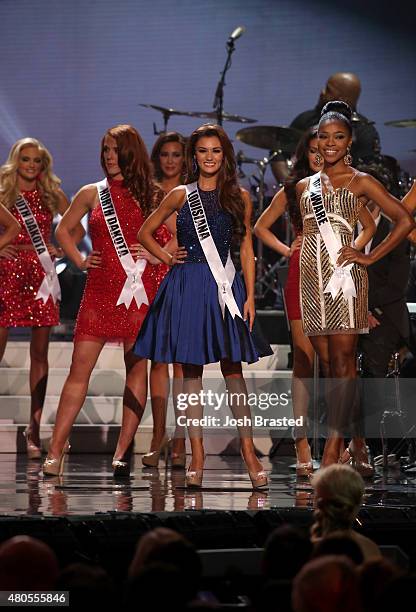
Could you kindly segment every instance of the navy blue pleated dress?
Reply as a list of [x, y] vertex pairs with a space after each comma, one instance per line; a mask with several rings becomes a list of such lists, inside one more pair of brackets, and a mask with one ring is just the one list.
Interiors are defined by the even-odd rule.
[[[190, 211], [187, 200], [177, 215], [177, 243], [187, 249], [187, 257], [184, 264], [175, 265], [168, 273], [162, 282], [140, 330], [134, 349], [135, 354], [158, 362], [202, 365], [227, 359], [233, 362], [245, 362], [250, 363], [258, 361], [259, 357], [272, 354], [272, 350], [262, 337], [258, 329], [250, 333], [248, 324], [237, 316], [233, 319], [226, 307], [223, 317], [218, 298], [218, 287], [208, 265], [198, 239]], [[224, 266], [229, 253], [232, 236], [232, 216], [219, 206], [218, 190], [204, 191], [198, 188], [212, 236]], [[236, 272], [232, 288], [233, 293], [241, 314], [246, 300], [245, 286], [240, 275]]]

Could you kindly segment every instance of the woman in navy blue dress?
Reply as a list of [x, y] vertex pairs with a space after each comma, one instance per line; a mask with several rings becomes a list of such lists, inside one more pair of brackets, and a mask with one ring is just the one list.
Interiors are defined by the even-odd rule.
[[[161, 285], [145, 320], [134, 350], [138, 355], [162, 362], [182, 364], [184, 376], [184, 394], [199, 393], [202, 388], [203, 364], [220, 362], [228, 393], [247, 393], [242, 373], [241, 362], [255, 363], [262, 355], [271, 354], [271, 348], [255, 338], [252, 333], [255, 315], [254, 295], [255, 265], [251, 234], [252, 206], [248, 192], [238, 187], [234, 152], [229, 138], [221, 127], [207, 124], [193, 131], [188, 143], [186, 158], [189, 185], [176, 187], [165, 198], [158, 209], [150, 216], [139, 232], [139, 239], [143, 246], [171, 268]], [[267, 487], [267, 477], [255, 453], [248, 404], [242, 400], [243, 407], [234, 401], [230, 405], [233, 414], [245, 425], [239, 427], [242, 454], [254, 488]], [[187, 486], [201, 486], [204, 460], [202, 427], [187, 423], [192, 449], [192, 459], [186, 475]], [[152, 237], [156, 229], [177, 210], [177, 237], [180, 248], [173, 256], [164, 250]], [[232, 239], [240, 239], [240, 257], [245, 283], [234, 270], [229, 256]], [[186, 419], [201, 419], [203, 410], [202, 405], [186, 407]], [[207, 251], [206, 241], [210, 233], [212, 239]]]

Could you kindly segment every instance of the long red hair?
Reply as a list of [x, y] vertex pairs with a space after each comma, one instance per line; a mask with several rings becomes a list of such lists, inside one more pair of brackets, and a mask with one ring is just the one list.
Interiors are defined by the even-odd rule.
[[128, 188], [133, 196], [138, 202], [145, 217], [149, 215], [158, 203], [159, 195], [159, 191], [155, 185], [153, 179], [152, 165], [145, 145], [139, 133], [133, 126], [121, 124], [109, 129], [105, 134], [101, 142], [101, 165], [105, 173], [107, 174], [104, 157], [104, 141], [106, 136], [110, 136], [116, 141], [118, 149], [118, 162], [124, 181], [124, 186]]

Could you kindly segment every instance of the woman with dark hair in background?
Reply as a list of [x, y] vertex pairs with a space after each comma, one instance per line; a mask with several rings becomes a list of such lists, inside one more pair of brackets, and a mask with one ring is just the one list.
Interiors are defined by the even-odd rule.
[[[114, 476], [128, 476], [130, 469], [130, 459], [134, 437], [145, 407], [147, 392], [147, 361], [137, 357], [132, 350], [138, 332], [157, 289], [149, 263], [159, 263], [137, 241], [137, 234], [144, 221], [158, 201], [159, 193], [153, 182], [151, 164], [144, 142], [136, 129], [129, 125], [119, 125], [106, 132], [101, 143], [101, 164], [106, 177], [102, 182], [82, 186], [56, 230], [56, 236], [68, 257], [82, 270], [88, 270], [87, 282], [77, 319], [71, 368], [60, 397], [55, 426], [47, 457], [43, 465], [44, 475], [62, 474], [66, 443], [72, 426], [85, 400], [91, 373], [106, 342], [112, 340], [123, 341], [126, 379], [123, 401], [122, 427], [113, 461]], [[93, 250], [85, 260], [77, 248], [71, 233], [83, 216], [91, 212], [89, 224]]]
[[[169, 392], [169, 377], [168, 364], [152, 361], [150, 372], [150, 388], [153, 425], [153, 434], [150, 451], [142, 457], [142, 464], [147, 467], [157, 467], [162, 452], [167, 457], [169, 441], [166, 435], [166, 419], [167, 403]], [[151, 155], [155, 179], [165, 195], [184, 182], [185, 166], [185, 138], [177, 132], [168, 132], [160, 135], [154, 144]], [[176, 213], [173, 213], [157, 231], [157, 240], [161, 247], [169, 248], [176, 245]], [[186, 463], [185, 440], [180, 428], [176, 427], [171, 449], [171, 467], [184, 468]], [[181, 364], [173, 363], [173, 372], [172, 393], [176, 419], [178, 415], [176, 408], [177, 398], [182, 389], [183, 379]], [[170, 267], [163, 263], [153, 266], [153, 274], [158, 288]]]
[[[221, 127], [208, 124], [193, 131], [188, 144], [186, 157], [189, 185], [178, 187], [169, 193], [160, 206], [147, 220], [139, 234], [139, 238], [147, 249], [172, 268], [162, 283], [140, 333], [135, 348], [136, 355], [168, 363], [177, 362], [183, 365], [185, 395], [202, 392], [203, 365], [220, 361], [228, 392], [233, 413], [236, 418], [250, 417], [247, 401], [235, 402], [235, 397], [248, 398], [240, 361], [255, 362], [263, 351], [257, 347], [251, 333], [255, 317], [254, 294], [254, 258], [250, 229], [252, 206], [248, 193], [237, 184], [235, 156], [231, 142]], [[204, 452], [201, 425], [202, 405], [186, 407], [186, 416], [192, 451], [192, 459], [186, 475], [187, 487], [200, 487], [202, 483], [204, 459]], [[251, 425], [239, 426], [242, 454], [246, 464], [254, 488], [267, 487], [267, 477], [255, 453]], [[182, 245], [175, 256], [171, 256], [151, 237], [155, 230], [171, 215], [177, 211], [178, 243]], [[235, 271], [229, 254], [232, 237], [240, 239], [240, 255], [246, 290], [239, 275]], [[187, 257], [184, 263], [179, 256], [179, 252]], [[270, 346], [262, 354], [270, 354]]]
[[[308, 338], [303, 331], [301, 318], [299, 292], [299, 261], [302, 227], [302, 220], [296, 200], [295, 186], [299, 180], [316, 172], [322, 167], [322, 162], [317, 163], [315, 158], [317, 151], [317, 126], [308, 130], [301, 139], [296, 150], [293, 168], [284, 186], [275, 195], [269, 207], [265, 210], [257, 221], [254, 230], [255, 235], [269, 247], [289, 259], [288, 275], [285, 290], [285, 298], [288, 320], [289, 318], [294, 353], [293, 366], [292, 395], [293, 409], [295, 418], [303, 417], [303, 427], [296, 430], [295, 437], [295, 444], [297, 460], [296, 467], [296, 475], [301, 476], [308, 476], [313, 470], [311, 452], [307, 437], [307, 421], [310, 390], [306, 381], [313, 378], [313, 368], [314, 350]], [[287, 208], [296, 237], [290, 246], [280, 241], [270, 228], [284, 213]]]
[[[3, 357], [7, 343], [9, 328], [28, 327], [32, 329], [30, 345], [30, 422], [25, 432], [27, 457], [35, 460], [41, 458], [40, 425], [48, 378], [48, 348], [51, 327], [59, 324], [59, 311], [60, 289], [53, 261], [60, 251], [52, 243], [52, 224], [55, 213], [63, 214], [70, 204], [60, 187], [61, 180], [53, 173], [53, 163], [51, 155], [44, 145], [36, 139], [27, 137], [19, 140], [13, 145], [6, 163], [0, 168], [0, 201], [20, 223], [21, 231], [14, 241], [0, 250], [0, 361]], [[82, 226], [78, 223], [74, 228], [73, 239], [78, 242], [84, 234]], [[9, 241], [11, 231], [15, 232], [18, 223], [11, 229], [9, 219], [9, 230], [1, 237]], [[7, 223], [4, 213], [2, 223]]]
[[[376, 179], [351, 167], [350, 147], [352, 142], [351, 109], [345, 102], [335, 101], [324, 105], [318, 129], [318, 154], [324, 164], [321, 172], [297, 182], [296, 191], [303, 220], [302, 243], [300, 258], [300, 272], [301, 304], [303, 327], [319, 357], [325, 377], [332, 379], [333, 391], [328, 392], [328, 435], [321, 465], [351, 461], [363, 475], [371, 476], [374, 470], [368, 462], [367, 450], [357, 415], [356, 352], [358, 333], [368, 333], [368, 281], [365, 267], [383, 257], [407, 235], [415, 224], [397, 199], [390, 195]], [[354, 228], [359, 218], [365, 230], [369, 224], [368, 213], [363, 216], [363, 208], [369, 200], [375, 201], [395, 223], [393, 230], [384, 241], [367, 255], [352, 247]], [[353, 440], [344, 452], [343, 433], [346, 423], [353, 423]]]

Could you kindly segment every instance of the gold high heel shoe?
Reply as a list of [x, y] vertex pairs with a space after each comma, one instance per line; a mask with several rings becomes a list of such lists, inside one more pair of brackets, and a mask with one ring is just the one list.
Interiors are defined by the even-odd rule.
[[148, 467], [158, 467], [160, 457], [162, 456], [166, 465], [168, 458], [169, 448], [171, 440], [165, 436], [160, 446], [159, 450], [155, 451], [151, 451], [142, 456], [142, 462], [143, 466]]
[[42, 455], [41, 448], [36, 445], [31, 438], [31, 431], [29, 427], [24, 430], [23, 434], [25, 438], [26, 444], [26, 453], [29, 460], [35, 460], [40, 459]]
[[[351, 465], [363, 478], [366, 478], [374, 476], [375, 469], [371, 464], [359, 457], [359, 451], [351, 449], [351, 443], [345, 450], [339, 460], [339, 463]], [[368, 459], [367, 453], [365, 453], [365, 459]]]
[[[308, 477], [312, 475], [313, 471], [313, 465], [312, 458], [306, 462], [299, 462], [298, 458], [298, 454], [297, 447], [295, 441], [296, 463], [296, 476], [301, 477]], [[310, 457], [311, 455], [310, 448], [308, 444], [309, 452]]]
[[70, 445], [67, 440], [62, 450], [61, 454], [59, 458], [54, 458], [49, 456], [48, 454], [42, 466], [42, 471], [45, 476], [59, 476], [63, 474], [64, 464], [66, 456], [70, 449]]
[[202, 485], [203, 473], [203, 469], [199, 470], [190, 470], [190, 468], [188, 468], [185, 478], [186, 487], [191, 488], [200, 488]]
[[[198, 488], [202, 486], [203, 474], [203, 469], [192, 470], [189, 466], [186, 472], [185, 479], [185, 483], [187, 488]], [[203, 455], [203, 462], [205, 462], [205, 452]]]
[[115, 478], [128, 478], [130, 475], [130, 459], [129, 461], [119, 460], [114, 460], [114, 458], [112, 462], [113, 476]]
[[120, 459], [113, 458], [112, 462], [113, 476], [115, 478], [130, 478], [131, 460], [132, 456], [134, 447], [134, 439], [128, 447]]
[[[268, 478], [266, 473], [263, 469], [256, 472], [252, 472], [248, 470], [248, 472], [253, 488], [254, 489], [263, 489], [268, 488]], [[241, 456], [247, 468], [248, 469], [243, 453], [241, 449]]]

